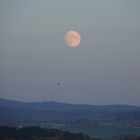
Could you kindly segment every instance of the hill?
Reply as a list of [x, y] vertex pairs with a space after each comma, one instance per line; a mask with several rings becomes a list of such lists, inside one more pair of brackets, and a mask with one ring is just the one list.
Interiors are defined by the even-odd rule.
[[52, 101], [46, 102], [22, 102], [3, 99], [0, 99], [0, 124], [28, 123], [32, 123], [36, 122], [41, 123], [45, 122], [46, 123], [58, 123], [56, 122], [63, 123], [73, 123], [80, 124], [80, 122], [85, 122], [85, 124], [89, 124], [89, 121], [93, 123], [102, 122], [115, 122], [128, 123], [132, 123], [134, 119], [136, 123], [137, 122], [140, 123], [140, 107], [136, 106], [126, 105], [82, 105], [62, 103]]

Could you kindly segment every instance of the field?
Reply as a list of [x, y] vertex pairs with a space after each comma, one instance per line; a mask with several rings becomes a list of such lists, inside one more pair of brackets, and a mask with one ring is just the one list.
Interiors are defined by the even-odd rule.
[[116, 128], [113, 127], [109, 128], [105, 127], [89, 128], [77, 128], [73, 126], [74, 127], [66, 127], [62, 129], [67, 130], [73, 132], [83, 132], [84, 134], [88, 134], [90, 136], [100, 138], [107, 139], [123, 135], [130, 135], [139, 136], [140, 134], [140, 128], [128, 128], [124, 127]]
[[101, 127], [87, 128], [77, 127], [73, 125], [61, 124], [57, 123], [59, 124], [55, 123], [57, 124], [53, 123], [47, 123], [46, 125], [50, 127], [51, 128], [55, 128], [68, 131], [73, 132], [81, 132], [85, 134], [87, 134], [92, 137], [107, 139], [108, 140], [112, 138], [115, 138], [122, 135], [129, 135], [140, 136], [140, 128], [136, 128], [122, 127]]

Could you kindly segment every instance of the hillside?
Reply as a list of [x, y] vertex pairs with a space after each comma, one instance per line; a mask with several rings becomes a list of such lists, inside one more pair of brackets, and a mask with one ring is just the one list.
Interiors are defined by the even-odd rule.
[[127, 105], [83, 105], [69, 104], [50, 101], [51, 102], [21, 102], [8, 100], [4, 99], [0, 99], [0, 124], [6, 123], [4, 124], [24, 123], [32, 123], [36, 122], [40, 123], [44, 122], [47, 123], [51, 122], [55, 123], [59, 122], [60, 123], [73, 123], [80, 124], [81, 121], [86, 123], [90, 122], [89, 121], [94, 123], [96, 120], [96, 123], [101, 121], [102, 122], [108, 122], [106, 121], [113, 122], [120, 122], [124, 123], [133, 122], [133, 120], [137, 121], [139, 124], [140, 120], [140, 107]]
[[52, 101], [46, 102], [25, 102], [13, 101], [4, 99], [0, 99], [0, 126], [6, 125], [19, 128], [23, 127], [40, 126], [43, 128], [56, 129], [65, 131], [78, 132], [82, 132], [91, 136], [95, 137], [104, 138], [108, 139], [109, 138], [125, 135], [139, 136], [140, 132], [140, 107], [136, 106], [126, 105], [82, 105], [62, 103]]

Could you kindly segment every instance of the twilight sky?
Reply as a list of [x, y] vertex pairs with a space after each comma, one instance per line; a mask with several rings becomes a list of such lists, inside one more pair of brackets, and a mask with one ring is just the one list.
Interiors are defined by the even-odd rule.
[[[0, 0], [0, 98], [4, 98], [28, 101], [34, 101], [53, 100], [71, 103], [96, 104], [129, 104], [140, 105], [140, 0], [59, 0]], [[81, 35], [81, 43], [78, 47], [73, 49], [66, 46], [64, 42], [64, 34], [70, 30], [77, 30]], [[56, 85], [60, 82], [60, 86]]]

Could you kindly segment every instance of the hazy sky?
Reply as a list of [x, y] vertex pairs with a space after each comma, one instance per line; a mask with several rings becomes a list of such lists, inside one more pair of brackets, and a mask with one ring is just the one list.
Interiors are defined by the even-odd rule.
[[[71, 103], [98, 104], [131, 104], [140, 105], [140, 0], [0, 0], [0, 97], [4, 98], [28, 101], [34, 101], [53, 100]], [[64, 34], [70, 30], [77, 30], [81, 35], [81, 43], [78, 47], [73, 49], [66, 46], [64, 42]], [[56, 83], [60, 83], [59, 87]]]

